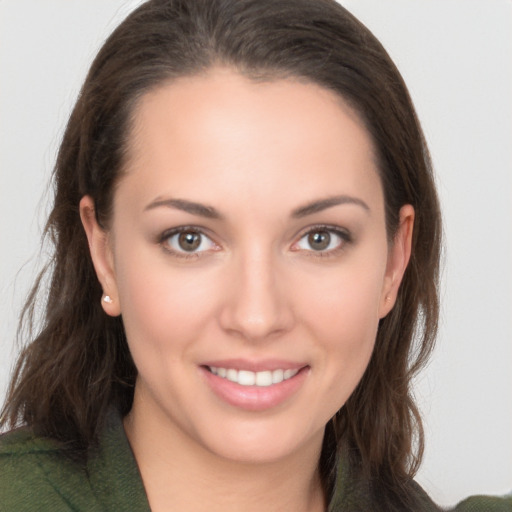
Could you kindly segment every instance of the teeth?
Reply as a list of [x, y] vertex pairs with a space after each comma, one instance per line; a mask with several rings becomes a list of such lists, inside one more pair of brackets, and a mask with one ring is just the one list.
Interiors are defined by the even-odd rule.
[[226, 378], [229, 380], [234, 382], [238, 382], [238, 371], [234, 369], [227, 369]]
[[281, 382], [284, 380], [284, 370], [279, 369], [272, 372], [272, 382], [273, 384]]
[[260, 371], [262, 372], [257, 372], [255, 375], [255, 384], [258, 386], [268, 386], [272, 385], [273, 382], [272, 373], [271, 371]]
[[238, 383], [245, 386], [250, 386], [255, 385], [256, 379], [256, 375], [255, 373], [250, 371], [249, 371], [242, 370], [238, 371]]
[[284, 378], [285, 380], [288, 379], [294, 375], [294, 370], [289, 370], [289, 369], [284, 371]]
[[267, 371], [254, 372], [246, 370], [238, 370], [230, 368], [214, 367], [208, 367], [213, 374], [244, 386], [253, 386], [266, 387], [273, 384], [277, 384], [294, 376], [298, 373], [297, 369], [292, 370], [290, 369], [285, 370], [279, 369], [272, 371], [267, 370]]

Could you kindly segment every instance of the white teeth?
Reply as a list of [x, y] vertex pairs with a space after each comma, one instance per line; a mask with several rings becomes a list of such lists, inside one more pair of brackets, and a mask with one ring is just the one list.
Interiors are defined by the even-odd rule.
[[298, 372], [295, 370], [288, 369], [284, 371], [284, 380], [286, 380], [290, 378], [296, 374]]
[[238, 370], [230, 368], [215, 367], [211, 366], [209, 369], [213, 374], [244, 386], [254, 386], [266, 387], [273, 384], [277, 384], [294, 376], [298, 373], [299, 369], [286, 369], [288, 370], [279, 369], [272, 371], [268, 370], [266, 371], [254, 372], [246, 370]]
[[284, 370], [280, 369], [279, 369], [272, 372], [272, 382], [273, 384], [282, 382], [284, 379]]
[[234, 369], [227, 369], [226, 376], [227, 379], [234, 382], [238, 382], [238, 371]]
[[238, 383], [245, 386], [251, 386], [255, 384], [256, 380], [256, 375], [254, 372], [250, 371], [249, 371], [242, 370], [238, 371]]
[[257, 386], [268, 386], [272, 385], [272, 372], [270, 371], [260, 371], [262, 372], [258, 372], [254, 375], [256, 376], [255, 381], [257, 382], [255, 382]]

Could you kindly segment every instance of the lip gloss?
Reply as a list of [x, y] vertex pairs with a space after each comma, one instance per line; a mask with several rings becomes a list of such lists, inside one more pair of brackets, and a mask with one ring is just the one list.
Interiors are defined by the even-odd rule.
[[277, 406], [284, 402], [298, 391], [306, 379], [309, 372], [309, 366], [304, 366], [299, 368], [296, 374], [289, 378], [280, 382], [266, 386], [248, 385], [244, 385], [232, 381], [227, 378], [216, 375], [210, 371], [209, 367], [205, 365], [200, 367], [206, 381], [212, 391], [221, 399], [231, 405], [249, 411], [263, 411]]

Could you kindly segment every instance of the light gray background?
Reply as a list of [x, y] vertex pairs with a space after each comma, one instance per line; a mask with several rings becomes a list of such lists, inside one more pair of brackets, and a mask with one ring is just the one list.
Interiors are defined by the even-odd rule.
[[[395, 60], [408, 85], [424, 127], [434, 161], [444, 213], [446, 236], [446, 262], [443, 280], [441, 333], [432, 363], [417, 381], [416, 390], [425, 419], [428, 446], [418, 480], [436, 501], [449, 506], [468, 494], [483, 493], [503, 494], [512, 490], [512, 137], [512, 2], [508, 0], [347, 0], [342, 2], [374, 32]], [[39, 241], [48, 203], [47, 183], [65, 121], [90, 63], [103, 39], [139, 1], [113, 0], [0, 0], [0, 238], [1, 242], [0, 299], [0, 398], [4, 395], [10, 368], [15, 357], [14, 334], [22, 300], [40, 264]]]

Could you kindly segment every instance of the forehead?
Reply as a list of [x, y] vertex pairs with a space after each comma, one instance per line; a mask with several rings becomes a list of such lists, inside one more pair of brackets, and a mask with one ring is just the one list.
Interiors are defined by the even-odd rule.
[[140, 195], [145, 194], [148, 201], [159, 191], [172, 195], [193, 193], [195, 199], [215, 200], [215, 195], [260, 200], [280, 192], [284, 198], [292, 196], [295, 203], [306, 202], [313, 196], [325, 196], [330, 188], [341, 188], [338, 193], [353, 193], [359, 190], [380, 189], [380, 180], [376, 171], [372, 141], [359, 116], [335, 93], [314, 83], [290, 79], [279, 79], [268, 81], [254, 81], [229, 69], [211, 69], [204, 74], [181, 78], [165, 84], [143, 96], [135, 109], [129, 141], [126, 181], [132, 180]]

